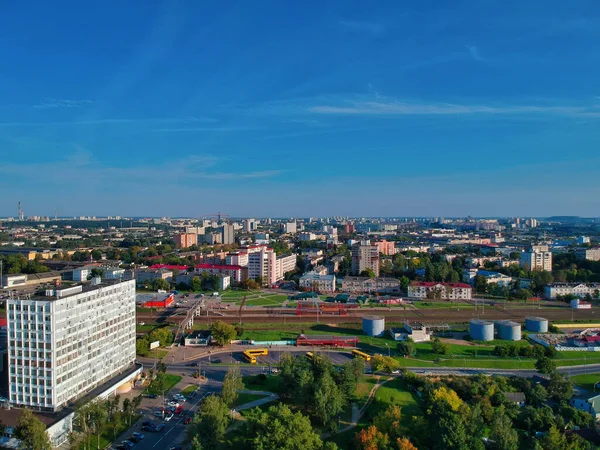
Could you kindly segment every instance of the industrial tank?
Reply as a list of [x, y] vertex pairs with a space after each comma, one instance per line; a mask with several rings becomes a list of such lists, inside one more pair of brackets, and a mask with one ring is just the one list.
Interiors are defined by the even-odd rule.
[[496, 321], [496, 329], [498, 334], [498, 338], [504, 340], [516, 341], [521, 340], [521, 325], [516, 322], [505, 320], [501, 321]]
[[473, 340], [484, 341], [490, 341], [494, 339], [494, 327], [492, 322], [476, 319], [470, 320], [470, 336]]
[[548, 320], [544, 318], [540, 317], [527, 317], [525, 323], [525, 327], [527, 331], [534, 332], [548, 332]]
[[385, 321], [384, 317], [378, 316], [364, 316], [362, 319], [362, 328], [363, 332], [369, 336], [382, 336], [385, 331]]

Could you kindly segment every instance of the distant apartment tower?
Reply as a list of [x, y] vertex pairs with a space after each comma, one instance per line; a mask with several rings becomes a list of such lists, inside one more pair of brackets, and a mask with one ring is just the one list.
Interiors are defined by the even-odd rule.
[[389, 256], [395, 255], [397, 253], [396, 249], [395, 244], [394, 242], [389, 242], [385, 240], [376, 243], [379, 253]]
[[261, 277], [264, 285], [270, 286], [283, 279], [286, 273], [294, 270], [296, 266], [296, 255], [281, 256], [277, 256], [274, 250], [265, 246], [261, 246], [257, 251], [248, 252], [248, 277], [254, 279]]
[[247, 233], [250, 233], [257, 230], [257, 222], [253, 219], [245, 219], [243, 222], [243, 231]]
[[281, 223], [281, 229], [283, 233], [296, 233], [297, 231], [297, 223], [295, 221], [291, 222]]
[[196, 233], [181, 233], [174, 236], [175, 244], [175, 248], [188, 248], [193, 245], [197, 245], [198, 241], [197, 242], [198, 236]]
[[84, 287], [80, 285], [63, 289], [49, 290], [42, 296], [27, 298], [11, 298], [7, 300], [8, 336], [9, 400], [11, 404], [43, 411], [54, 412], [133, 366], [136, 359], [135, 280], [110, 282]]
[[552, 253], [548, 251], [537, 251], [534, 249], [529, 250], [531, 251], [521, 253], [520, 260], [520, 266], [530, 271], [552, 271]]
[[360, 275], [360, 273], [367, 269], [372, 269], [377, 278], [379, 275], [380, 264], [379, 257], [379, 251], [377, 245], [373, 245], [368, 241], [364, 241], [352, 245], [352, 273], [355, 275]]
[[223, 224], [222, 227], [222, 244], [227, 245], [232, 244], [235, 242], [234, 235], [234, 229], [233, 225], [227, 224]]
[[344, 233], [346, 234], [350, 234], [354, 233], [355, 230], [354, 223], [349, 222], [344, 225]]

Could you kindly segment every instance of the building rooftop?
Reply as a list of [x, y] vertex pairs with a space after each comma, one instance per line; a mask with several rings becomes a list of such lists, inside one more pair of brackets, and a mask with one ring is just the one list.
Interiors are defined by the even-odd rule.
[[228, 270], [241, 270], [242, 266], [236, 265], [232, 265], [210, 264], [199, 264], [194, 267], [196, 268], [203, 269], [207, 269]]
[[50, 289], [46, 289], [43, 294], [37, 294], [25, 297], [16, 296], [12, 299], [19, 300], [25, 300], [44, 301], [55, 300], [64, 298], [81, 293], [90, 292], [105, 287], [126, 282], [119, 280], [104, 280], [99, 283], [79, 283], [74, 285]]

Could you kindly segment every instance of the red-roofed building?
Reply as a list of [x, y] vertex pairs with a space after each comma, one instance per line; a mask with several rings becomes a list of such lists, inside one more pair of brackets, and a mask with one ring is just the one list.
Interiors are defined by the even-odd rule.
[[232, 280], [239, 282], [243, 281], [244, 277], [243, 275], [244, 271], [244, 267], [237, 265], [231, 265], [209, 264], [199, 264], [194, 267], [194, 272], [199, 273], [207, 273], [213, 275], [218, 275], [222, 274], [230, 276]]
[[408, 287], [408, 295], [410, 298], [429, 299], [460, 300], [470, 300], [472, 297], [472, 288], [470, 285], [463, 283], [452, 283], [430, 282], [412, 282]]
[[188, 270], [188, 266], [182, 265], [177, 265], [159, 264], [155, 264], [153, 265], [148, 268], [153, 269], [160, 269], [175, 270], [186, 271]]

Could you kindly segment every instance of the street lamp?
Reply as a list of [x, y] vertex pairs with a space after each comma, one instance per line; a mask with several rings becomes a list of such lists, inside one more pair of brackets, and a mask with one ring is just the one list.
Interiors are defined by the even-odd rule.
[[385, 344], [388, 349], [388, 357], [390, 357], [390, 350], [389, 343], [385, 343]]

